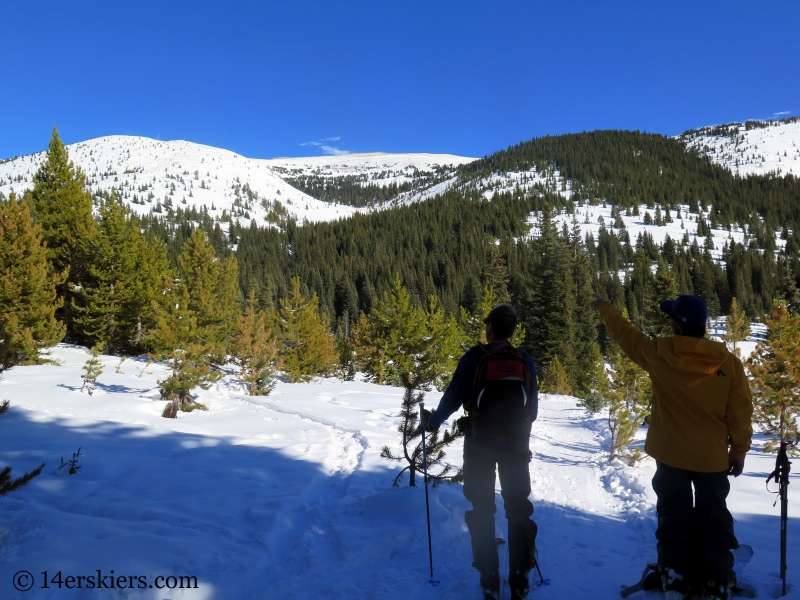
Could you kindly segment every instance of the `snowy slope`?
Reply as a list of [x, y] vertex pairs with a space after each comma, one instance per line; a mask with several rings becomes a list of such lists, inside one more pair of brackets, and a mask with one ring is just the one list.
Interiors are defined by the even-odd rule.
[[[688, 246], [696, 240], [700, 248], [704, 247], [706, 237], [697, 235], [698, 219], [703, 219], [708, 223], [708, 217], [689, 212], [687, 204], [680, 207], [680, 219], [674, 210], [671, 215], [673, 222], [660, 226], [644, 224], [644, 216], [647, 211], [653, 216], [655, 210], [639, 205], [640, 216], [619, 214], [633, 246], [640, 234], [648, 233], [657, 244], [662, 244], [668, 235], [678, 246], [683, 241], [684, 235], [688, 235]], [[620, 229], [614, 227], [614, 219], [611, 215], [612, 207], [608, 206], [575, 203], [574, 215], [583, 237], [589, 232], [597, 242], [601, 226], [620, 235]], [[714, 248], [711, 253], [716, 260], [721, 260], [723, 246], [732, 242], [743, 243], [745, 239], [745, 230], [739, 226], [732, 226], [731, 231], [724, 229], [711, 229]], [[540, 213], [534, 212], [529, 217], [528, 221], [531, 226], [530, 236], [536, 238], [539, 234]], [[555, 218], [560, 228], [566, 223], [568, 229], [572, 229], [573, 215], [564, 210]], [[776, 255], [787, 243], [779, 237], [780, 231], [775, 231]]]
[[[71, 160], [86, 173], [90, 187], [94, 190], [116, 189], [132, 209], [139, 214], [149, 213], [159, 205], [171, 204], [173, 208], [205, 207], [213, 218], [222, 219], [223, 210], [245, 224], [252, 218], [260, 225], [266, 225], [268, 215], [272, 212], [271, 222], [276, 223], [281, 215], [288, 213], [299, 221], [331, 221], [349, 216], [358, 211], [352, 207], [319, 201], [289, 185], [281, 177], [303, 173], [329, 173], [333, 175], [361, 175], [379, 185], [410, 178], [415, 169], [422, 173], [441, 171], [445, 165], [456, 165], [475, 160], [451, 155], [416, 154], [372, 154], [268, 160], [247, 158], [230, 151], [184, 141], [160, 141], [136, 136], [106, 136], [67, 146]], [[13, 189], [19, 193], [32, 186], [32, 178], [44, 157], [43, 152], [0, 163], [0, 192], [8, 196]]]
[[727, 167], [734, 173], [742, 176], [772, 173], [783, 175], [791, 174], [800, 178], [800, 118], [780, 121], [771, 121], [765, 126], [756, 127], [748, 129], [744, 123], [736, 123], [715, 127], [709, 127], [688, 131], [678, 137], [689, 146], [707, 155], [715, 162]]
[[373, 183], [380, 185], [413, 181], [415, 172], [424, 174], [451, 171], [455, 167], [471, 162], [477, 159], [447, 154], [428, 154], [424, 153], [404, 154], [377, 153], [353, 153], [344, 155], [294, 158], [277, 158], [266, 161], [274, 170], [280, 173], [295, 177], [299, 175], [318, 175], [324, 177], [335, 177], [352, 176], [362, 178], [363, 183]]
[[[0, 465], [11, 464], [18, 475], [45, 460], [45, 472], [27, 487], [0, 500], [0, 594], [3, 598], [224, 599], [480, 599], [463, 513], [468, 507], [459, 485], [439, 487], [430, 494], [435, 577], [441, 585], [430, 587], [423, 489], [391, 488], [396, 469], [378, 456], [384, 443], [396, 447], [401, 389], [327, 379], [308, 384], [280, 384], [268, 398], [248, 398], [230, 376], [199, 396], [210, 410], [183, 414], [176, 420], [163, 419], [155, 381], [165, 369], [129, 358], [115, 374], [118, 358], [102, 357], [106, 366], [93, 397], [80, 392], [80, 367], [89, 355], [84, 348], [62, 345], [55, 352], [63, 366], [16, 367], [0, 383], [0, 397], [11, 399], [13, 408], [0, 418]], [[620, 584], [637, 580], [645, 562], [655, 559], [653, 496], [649, 481], [655, 467], [649, 459], [636, 469], [607, 461], [603, 416], [587, 418], [570, 397], [544, 395], [531, 438], [533, 496], [540, 533], [538, 543], [542, 573], [551, 583], [533, 590], [534, 600], [574, 598], [616, 599]], [[753, 545], [757, 554], [743, 576], [764, 598], [773, 597], [777, 584], [779, 512], [763, 485], [775, 457], [750, 454], [745, 475], [732, 481], [731, 505], [740, 539]], [[42, 577], [95, 575], [97, 570], [132, 580], [137, 588], [102, 592], [42, 586]], [[198, 589], [157, 590], [146, 586], [171, 582], [154, 578], [197, 576]], [[35, 590], [24, 594], [12, 588], [12, 577], [23, 569], [32, 573]], [[71, 476], [57, 465], [81, 447], [80, 470]], [[798, 531], [800, 504], [791, 504], [790, 531]], [[497, 534], [505, 537], [502, 501], [498, 493]], [[800, 536], [790, 535], [790, 558], [800, 553]], [[448, 452], [453, 464], [460, 464], [460, 446]], [[440, 395], [430, 392], [426, 402], [435, 406]], [[795, 590], [787, 598], [800, 598]]]

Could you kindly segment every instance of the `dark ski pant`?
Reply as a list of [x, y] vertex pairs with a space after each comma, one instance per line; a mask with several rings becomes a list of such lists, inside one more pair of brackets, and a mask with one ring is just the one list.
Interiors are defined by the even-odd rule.
[[470, 533], [473, 553], [473, 567], [483, 572], [499, 570], [498, 550], [495, 535], [495, 494], [496, 468], [499, 473], [502, 495], [508, 522], [509, 582], [512, 588], [521, 587], [527, 585], [527, 574], [534, 564], [534, 541], [536, 533], [536, 524], [529, 518], [533, 513], [533, 506], [528, 497], [531, 491], [529, 468], [530, 454], [528, 449], [512, 452], [498, 452], [479, 445], [468, 435], [464, 447], [464, 495], [473, 504], [473, 509], [466, 512], [465, 519]]
[[[726, 505], [726, 499], [731, 487], [726, 472], [701, 473], [672, 467], [657, 461], [657, 470], [652, 482], [657, 498], [658, 527], [656, 531], [659, 567], [672, 569], [679, 574], [688, 575], [687, 571], [697, 567], [698, 561], [704, 563], [706, 573], [698, 574], [703, 581], [711, 579], [717, 582], [727, 584], [732, 571], [734, 559], [730, 550], [739, 546], [733, 530], [733, 519]], [[695, 553], [699, 561], [691, 556]]]

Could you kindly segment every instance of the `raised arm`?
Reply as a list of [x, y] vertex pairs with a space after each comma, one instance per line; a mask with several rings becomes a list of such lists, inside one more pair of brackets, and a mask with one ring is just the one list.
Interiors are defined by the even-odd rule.
[[592, 308], [596, 311], [607, 328], [611, 337], [631, 360], [643, 369], [647, 370], [647, 350], [656, 342], [637, 329], [619, 313], [611, 302], [598, 297], [592, 304]]

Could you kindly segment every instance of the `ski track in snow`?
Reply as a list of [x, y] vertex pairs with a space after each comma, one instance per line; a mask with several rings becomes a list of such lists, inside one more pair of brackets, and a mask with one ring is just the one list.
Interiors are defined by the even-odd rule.
[[[229, 376], [198, 396], [210, 411], [183, 413], [176, 420], [163, 419], [155, 381], [166, 372], [163, 366], [129, 358], [115, 374], [118, 358], [106, 357], [96, 396], [79, 393], [80, 368], [89, 354], [82, 348], [62, 344], [55, 351], [63, 366], [16, 367], [0, 383], [0, 397], [12, 399], [12, 409], [0, 418], [0, 465], [12, 464], [16, 476], [46, 461], [45, 472], [24, 489], [0, 501], [0, 598], [99, 598], [160, 600], [310, 598], [402, 600], [413, 599], [480, 599], [463, 512], [469, 508], [458, 484], [429, 490], [435, 576], [441, 585], [429, 586], [424, 489], [390, 486], [398, 468], [379, 457], [381, 446], [396, 448], [401, 389], [321, 378], [305, 385], [280, 383], [269, 397], [244, 396], [242, 385]], [[587, 417], [571, 397], [543, 395], [531, 439], [532, 461], [530, 465], [541, 571], [550, 582], [533, 590], [532, 599], [617, 598], [620, 584], [636, 582], [645, 563], [655, 558], [654, 499], [649, 481], [655, 466], [650, 458], [635, 468], [606, 460], [608, 443], [603, 416]], [[745, 577], [766, 598], [774, 595], [776, 580], [778, 515], [762, 485], [775, 457], [751, 455], [747, 475], [734, 481], [731, 505], [740, 539], [755, 546], [756, 554]], [[78, 575], [111, 570], [130, 575], [197, 575], [200, 585], [195, 591], [38, 589], [26, 594], [15, 592], [9, 581], [18, 570]], [[81, 445], [80, 472], [70, 477], [57, 465]], [[496, 534], [506, 539], [506, 523], [498, 484]], [[448, 450], [448, 461], [461, 464], [461, 443]], [[441, 394], [429, 392], [425, 403], [435, 406]], [[501, 547], [501, 564], [507, 565], [506, 547]], [[800, 511], [792, 508], [792, 528]]]

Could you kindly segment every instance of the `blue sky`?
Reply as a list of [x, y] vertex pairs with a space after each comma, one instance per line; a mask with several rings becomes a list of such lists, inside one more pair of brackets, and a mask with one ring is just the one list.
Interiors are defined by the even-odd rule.
[[744, 119], [800, 115], [800, 3], [793, 0], [752, 2], [725, 1], [617, 2], [552, 0], [548, 2], [397, 1], [183, 2], [119, 2], [99, 1], [53, 2], [0, 0], [0, 159], [44, 149], [54, 124], [68, 143], [109, 134], [125, 134], [192, 141], [230, 149], [250, 157], [315, 155], [341, 151], [440, 152], [479, 156], [535, 136], [605, 128], [639, 129], [673, 135], [692, 127]]

